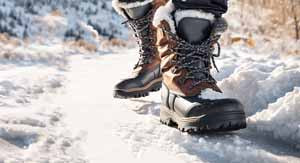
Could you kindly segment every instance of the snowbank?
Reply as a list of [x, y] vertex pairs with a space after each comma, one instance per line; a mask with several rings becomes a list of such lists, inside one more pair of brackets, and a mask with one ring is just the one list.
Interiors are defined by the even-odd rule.
[[293, 91], [288, 93], [283, 97], [279, 99], [274, 103], [269, 104], [268, 108], [252, 116], [248, 120], [249, 125], [260, 132], [266, 132], [266, 134], [270, 134], [274, 137], [288, 142], [300, 148], [300, 109], [299, 111], [300, 105], [300, 88], [298, 87], [293, 90]]
[[16, 64], [25, 66], [29, 66], [35, 64], [41, 64], [55, 67], [59, 69], [65, 69], [68, 61], [67, 60], [67, 56], [70, 55], [71, 51], [70, 49], [66, 49], [64, 44], [59, 43], [48, 45], [36, 43], [21, 43], [21, 41], [19, 45], [13, 45], [9, 43], [1, 42], [0, 43], [0, 48], [2, 49], [0, 53], [0, 59], [1, 59], [0, 63], [5, 64]]
[[261, 55], [253, 54], [246, 52], [240, 51], [236, 54], [237, 49], [233, 50], [227, 49], [223, 53], [221, 58], [216, 61], [221, 71], [220, 73], [214, 73], [214, 75], [219, 82], [218, 84], [224, 93], [222, 94], [207, 91], [203, 95], [204, 97], [215, 98], [237, 98], [244, 104], [249, 121], [249, 126], [257, 132], [263, 135], [267, 134], [275, 139], [279, 139], [289, 144], [299, 146], [299, 133], [300, 129], [299, 112], [300, 103], [299, 102], [299, 94], [300, 80], [300, 60], [296, 57], [280, 57], [276, 55], [269, 55], [265, 54]]
[[274, 55], [263, 55], [247, 54], [242, 51], [238, 54], [233, 51], [226, 50], [223, 53], [221, 58], [217, 60], [221, 73], [214, 73], [214, 75], [219, 82], [218, 84], [223, 91], [223, 94], [213, 93], [210, 92], [204, 95], [213, 98], [219, 98], [228, 97], [237, 98], [246, 106], [246, 112], [248, 116], [252, 115], [267, 108], [268, 104], [275, 102], [281, 97], [283, 97], [286, 93], [294, 90], [294, 88], [300, 86], [300, 71], [299, 58], [293, 57], [281, 57]]

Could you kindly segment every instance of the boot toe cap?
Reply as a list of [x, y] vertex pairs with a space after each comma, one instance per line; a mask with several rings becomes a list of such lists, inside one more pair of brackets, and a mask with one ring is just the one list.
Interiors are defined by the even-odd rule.
[[136, 88], [140, 86], [140, 83], [137, 81], [133, 79], [126, 79], [124, 80], [123, 80], [116, 84], [114, 88], [116, 90], [126, 90]]
[[244, 111], [244, 107], [240, 101], [236, 99], [229, 99], [231, 98], [227, 99], [216, 100], [212, 106], [214, 108], [219, 109], [217, 110], [228, 111]]
[[221, 99], [217, 100], [211, 100], [196, 104], [193, 105], [190, 109], [187, 115], [189, 117], [200, 116], [206, 114], [224, 113], [227, 112], [240, 112], [244, 113], [244, 107], [240, 101], [236, 99]]

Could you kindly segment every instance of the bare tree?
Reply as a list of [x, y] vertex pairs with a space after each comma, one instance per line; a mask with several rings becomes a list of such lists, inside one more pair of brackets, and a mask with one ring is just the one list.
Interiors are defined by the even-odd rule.
[[296, 40], [299, 40], [300, 38], [300, 11], [299, 13], [300, 7], [300, 0], [290, 0], [291, 6], [291, 12], [293, 19], [294, 23], [295, 35]]

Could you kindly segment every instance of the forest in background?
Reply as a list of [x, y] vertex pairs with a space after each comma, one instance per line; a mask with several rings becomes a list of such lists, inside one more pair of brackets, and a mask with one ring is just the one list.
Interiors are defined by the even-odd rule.
[[225, 16], [229, 23], [229, 30], [223, 35], [222, 44], [230, 46], [238, 44], [255, 50], [259, 53], [270, 53], [284, 55], [300, 55], [300, 49], [299, 30], [300, 24], [300, 1], [298, 0], [231, 0], [229, 6], [229, 11]]
[[[27, 0], [23, 1], [15, 0], [8, 1], [4, 0], [0, 0], [0, 37], [0, 41], [5, 43], [10, 42], [17, 42], [10, 39], [15, 38], [22, 42], [22, 39], [43, 43], [53, 40], [62, 40], [65, 42], [72, 42], [72, 45], [83, 47], [89, 50], [97, 50], [102, 46], [131, 46], [133, 41], [127, 41], [128, 39], [133, 40], [125, 26], [121, 24], [124, 19], [115, 12], [111, 5], [111, 1], [107, 0], [81, 0], [83, 1], [75, 0]], [[229, 23], [229, 30], [223, 35], [222, 42], [224, 46], [241, 45], [255, 50], [259, 53], [275, 53], [283, 55], [295, 55], [300, 54], [300, 43], [299, 39], [300, 23], [300, 0], [229, 0], [230, 5], [228, 13], [225, 16]]]
[[297, 40], [299, 40], [300, 38], [300, 0], [241, 0], [241, 16], [248, 14], [245, 10], [248, 4], [256, 8], [257, 8], [257, 12], [255, 12], [251, 13], [257, 15], [262, 13], [260, 12], [270, 12], [269, 16], [265, 18], [265, 28], [261, 27], [261, 32], [275, 37], [280, 37], [283, 35], [287, 35], [291, 37], [293, 37]]

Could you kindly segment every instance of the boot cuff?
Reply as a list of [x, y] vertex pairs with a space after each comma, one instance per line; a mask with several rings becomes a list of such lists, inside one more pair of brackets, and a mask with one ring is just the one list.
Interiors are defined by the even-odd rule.
[[[165, 20], [169, 25], [171, 30], [171, 32], [176, 33], [176, 25], [180, 20], [186, 17], [190, 17], [206, 19], [211, 21], [212, 22], [213, 22], [215, 18], [213, 14], [205, 12], [201, 10], [191, 10], [193, 9], [185, 10], [176, 10], [174, 17], [173, 15], [172, 15], [175, 10], [175, 7], [171, 0], [169, 0], [167, 4], [158, 8], [154, 16], [153, 22], [153, 26], [158, 27], [161, 22], [161, 21]], [[174, 21], [176, 21], [176, 24], [175, 23]]]
[[152, 0], [145, 0], [141, 1], [129, 2], [122, 2], [119, 0], [113, 0], [112, 3], [113, 8], [114, 8], [117, 13], [123, 16], [125, 16], [123, 10], [121, 9], [125, 9], [138, 7], [143, 6], [149, 3], [151, 3], [154, 1]]
[[197, 18], [210, 20], [212, 23], [214, 20], [215, 19], [213, 14], [205, 12], [201, 10], [192, 10], [188, 9], [190, 10], [176, 10], [175, 15], [176, 24], [178, 25], [179, 21], [182, 20], [182, 19], [187, 17], [192, 18]]

